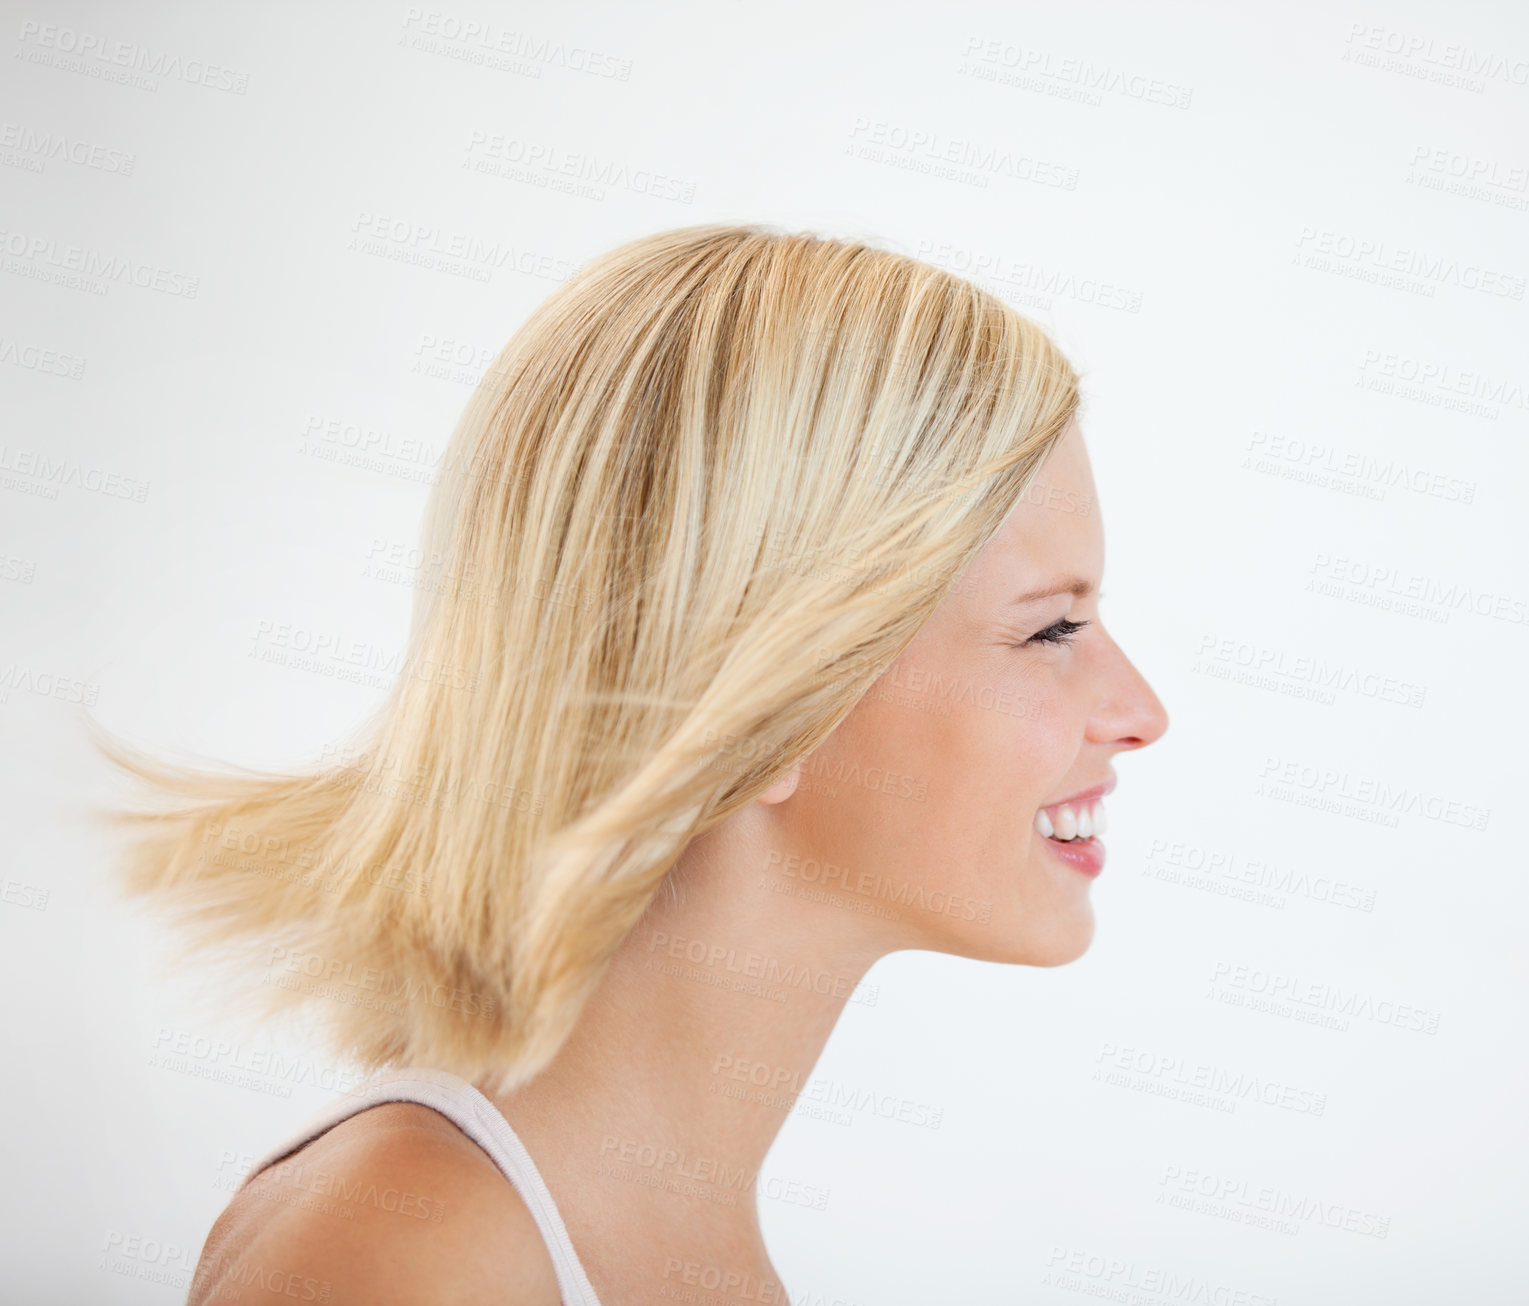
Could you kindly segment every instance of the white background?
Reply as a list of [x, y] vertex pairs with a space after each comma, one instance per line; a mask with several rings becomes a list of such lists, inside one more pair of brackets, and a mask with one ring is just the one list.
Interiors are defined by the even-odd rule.
[[[1523, 922], [1528, 907], [1519, 823], [1529, 588], [1523, 521], [1529, 378], [1529, 17], [1510, 1], [1371, 5], [771, 3], [323, 4], [3, 5], [0, 519], [0, 954], [6, 997], [2, 1298], [14, 1303], [176, 1303], [240, 1168], [335, 1095], [321, 1053], [205, 1015], [199, 979], [163, 966], [172, 938], [109, 895], [104, 837], [84, 820], [113, 784], [86, 744], [79, 706], [151, 750], [270, 767], [306, 762], [357, 724], [383, 692], [253, 657], [282, 624], [398, 649], [408, 627], [410, 570], [379, 566], [415, 542], [429, 475], [413, 448], [440, 449], [483, 366], [539, 300], [583, 260], [646, 231], [726, 219], [876, 238], [987, 283], [1050, 329], [1086, 376], [1085, 424], [1108, 535], [1105, 617], [1169, 709], [1164, 741], [1120, 765], [1093, 949], [1077, 963], [1047, 972], [906, 952], [878, 964], [876, 1005], [850, 1005], [818, 1068], [823, 1078], [941, 1113], [939, 1130], [856, 1111], [851, 1125], [790, 1118], [765, 1172], [829, 1189], [825, 1210], [763, 1199], [767, 1244], [796, 1301], [883, 1306], [1111, 1301], [1492, 1306], [1524, 1300]], [[69, 282], [69, 252], [140, 274]], [[283, 1069], [242, 1074], [274, 1050]], [[205, 1050], [166, 1067], [174, 1043]], [[1283, 1203], [1286, 1229], [1256, 1223]]]

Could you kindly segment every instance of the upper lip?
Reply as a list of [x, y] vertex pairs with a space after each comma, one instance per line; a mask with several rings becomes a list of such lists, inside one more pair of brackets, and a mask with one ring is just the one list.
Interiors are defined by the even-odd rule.
[[1074, 794], [1069, 797], [1043, 805], [1043, 809], [1067, 805], [1077, 805], [1088, 802], [1106, 795], [1116, 787], [1117, 777], [1111, 775], [1107, 780], [1100, 784]]

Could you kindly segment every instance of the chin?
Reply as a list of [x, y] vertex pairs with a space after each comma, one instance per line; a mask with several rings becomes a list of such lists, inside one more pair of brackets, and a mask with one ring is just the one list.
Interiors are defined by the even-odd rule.
[[1056, 942], [1041, 948], [1032, 950], [1020, 959], [1020, 964], [1042, 967], [1057, 967], [1076, 961], [1086, 953], [1092, 941], [1092, 929], [1077, 939]]
[[1083, 915], [1048, 923], [1040, 929], [1019, 925], [1011, 932], [996, 938], [966, 939], [953, 945], [948, 941], [937, 949], [978, 960], [1050, 968], [1064, 965], [1077, 960], [1085, 954], [1093, 941], [1095, 926], [1092, 910], [1086, 909]]

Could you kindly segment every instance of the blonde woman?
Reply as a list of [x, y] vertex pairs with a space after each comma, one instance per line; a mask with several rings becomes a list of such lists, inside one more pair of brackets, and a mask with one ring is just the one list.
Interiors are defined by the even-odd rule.
[[245, 962], [258, 1012], [309, 1011], [332, 1052], [368, 1077], [260, 1159], [207, 1236], [190, 1300], [543, 1306], [697, 1301], [787, 1303], [760, 1234], [754, 1180], [837, 1020], [877, 958], [907, 948], [1041, 967], [1073, 961], [1090, 945], [1112, 759], [1163, 734], [1165, 710], [1099, 619], [1103, 540], [1071, 367], [1042, 330], [972, 283], [874, 244], [750, 226], [704, 225], [645, 236], [598, 258], [542, 303], [499, 355], [465, 409], [432, 492], [407, 667], [338, 763], [294, 774], [214, 774], [163, 765], [104, 735], [101, 745], [161, 797], [129, 814], [123, 885], [179, 915], [193, 956]]

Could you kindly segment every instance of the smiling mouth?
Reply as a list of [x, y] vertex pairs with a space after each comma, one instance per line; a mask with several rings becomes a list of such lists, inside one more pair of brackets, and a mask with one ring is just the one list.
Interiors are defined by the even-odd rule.
[[1084, 842], [1106, 830], [1107, 824], [1102, 800], [1097, 798], [1088, 801], [1063, 803], [1037, 810], [1034, 827], [1042, 836], [1059, 843]]

